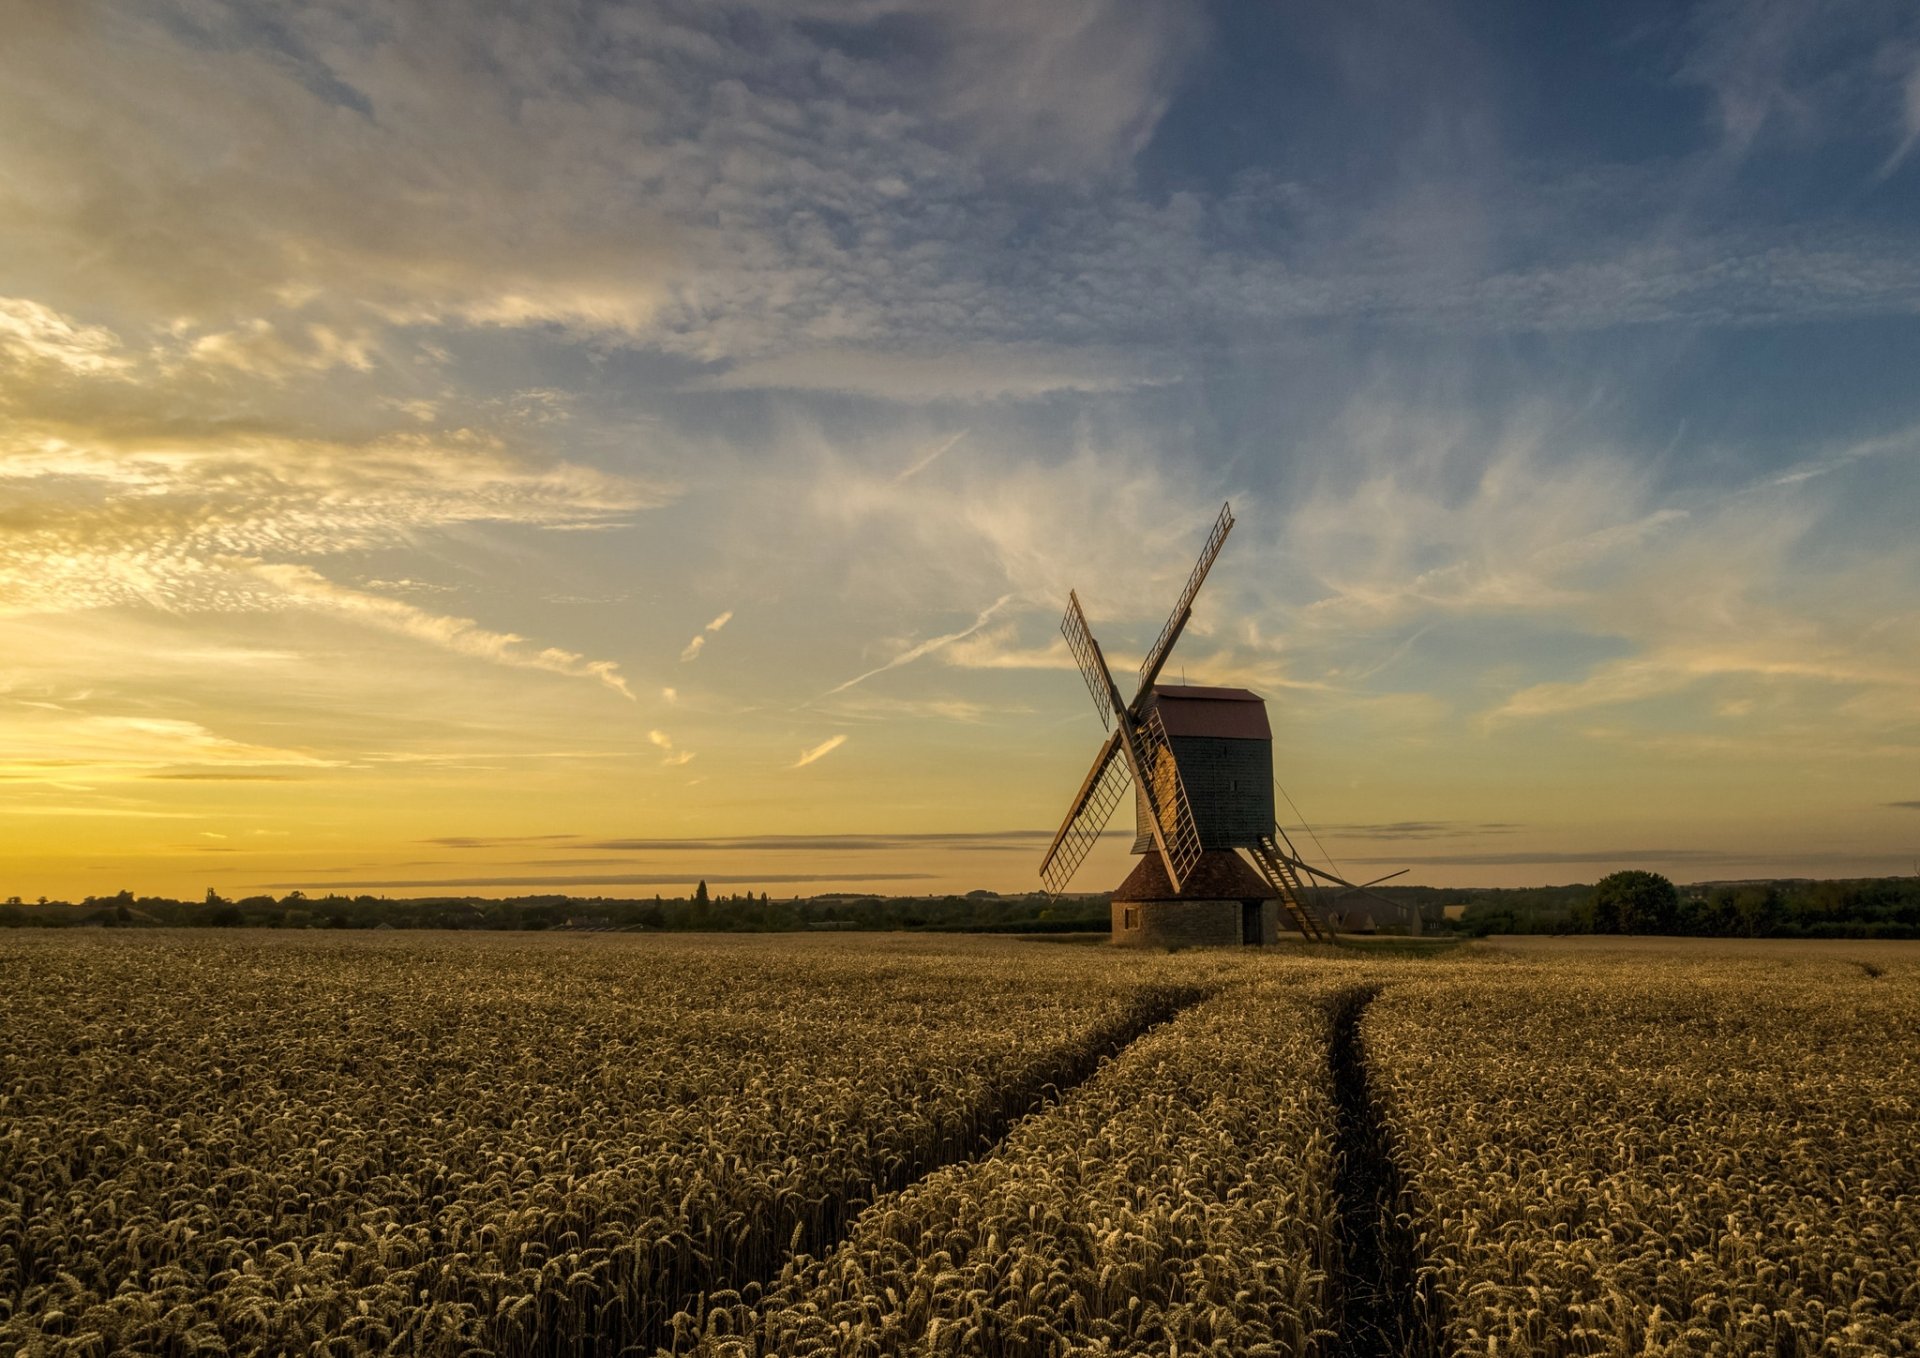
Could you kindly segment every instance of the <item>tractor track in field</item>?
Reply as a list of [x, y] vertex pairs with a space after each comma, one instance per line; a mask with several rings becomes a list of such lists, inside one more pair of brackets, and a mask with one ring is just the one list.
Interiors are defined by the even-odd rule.
[[1339, 1203], [1336, 1339], [1333, 1351], [1337, 1358], [1437, 1358], [1438, 1335], [1444, 1330], [1421, 1281], [1419, 1242], [1405, 1210], [1406, 1197], [1389, 1127], [1375, 1098], [1360, 1029], [1365, 1010], [1379, 992], [1379, 986], [1362, 986], [1342, 993], [1332, 1001], [1329, 1058], [1335, 1098], [1336, 1156], [1335, 1190]]
[[[975, 1109], [975, 1135], [957, 1139], [945, 1128], [929, 1128], [926, 1139], [887, 1173], [877, 1174], [862, 1190], [832, 1197], [806, 1218], [780, 1218], [740, 1241], [741, 1254], [772, 1260], [771, 1266], [746, 1267], [719, 1261], [701, 1288], [675, 1297], [652, 1297], [641, 1322], [598, 1334], [584, 1352], [601, 1353], [676, 1351], [676, 1322], [692, 1321], [697, 1331], [705, 1297], [729, 1291], [751, 1301], [775, 1281], [797, 1253], [823, 1257], [842, 1243], [857, 1218], [882, 1196], [900, 1191], [949, 1166], [976, 1161], [992, 1153], [1018, 1121], [1058, 1103], [1146, 1034], [1171, 1021], [1215, 992], [1202, 987], [1157, 987], [1115, 1020], [1091, 1032], [1083, 1042], [1058, 1052], [1056, 1059], [1011, 1085], [989, 1092], [985, 1107]], [[557, 1354], [583, 1350], [551, 1338], [538, 1352]]]

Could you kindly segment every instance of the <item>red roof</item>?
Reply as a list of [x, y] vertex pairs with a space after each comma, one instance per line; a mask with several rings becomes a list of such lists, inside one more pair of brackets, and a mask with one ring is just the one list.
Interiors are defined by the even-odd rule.
[[1272, 736], [1263, 698], [1245, 689], [1155, 684], [1153, 691], [1153, 706], [1157, 708], [1169, 736], [1270, 740]]
[[1119, 902], [1159, 901], [1172, 899], [1233, 900], [1264, 900], [1276, 898], [1277, 892], [1232, 850], [1209, 850], [1204, 852], [1187, 877], [1182, 890], [1176, 895], [1157, 849], [1149, 849], [1110, 899]]

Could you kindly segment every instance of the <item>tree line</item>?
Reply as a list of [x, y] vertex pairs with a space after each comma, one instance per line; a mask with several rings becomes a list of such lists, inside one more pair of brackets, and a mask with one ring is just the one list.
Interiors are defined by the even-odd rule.
[[1683, 890], [1658, 873], [1632, 870], [1613, 873], [1593, 885], [1476, 893], [1460, 916], [1459, 925], [1471, 933], [1642, 934], [1719, 937], [1828, 938], [1920, 938], [1920, 876], [1826, 880], [1792, 879], [1697, 884]]
[[163, 927], [372, 929], [583, 930], [764, 932], [843, 929], [1008, 932], [1063, 932], [1103, 930], [1109, 925], [1105, 898], [1047, 898], [1038, 894], [1005, 896], [982, 892], [934, 897], [831, 895], [776, 900], [767, 892], [710, 893], [703, 881], [692, 896], [640, 898], [586, 897], [546, 894], [497, 899], [470, 897], [397, 898], [369, 895], [287, 893], [228, 899], [211, 890], [199, 901], [137, 895], [129, 890], [73, 902], [12, 898], [0, 906], [0, 927]]
[[[501, 899], [470, 897], [393, 898], [370, 895], [253, 895], [230, 900], [211, 890], [199, 901], [137, 895], [127, 890], [74, 902], [11, 898], [0, 904], [0, 927], [206, 927], [375, 929], [590, 930], [764, 932], [824, 930], [995, 932], [1103, 932], [1109, 927], [1109, 902], [1101, 895], [1055, 898], [985, 892], [925, 897], [837, 894], [775, 900], [768, 892], [709, 893], [704, 882], [688, 897], [647, 899], [540, 894]], [[1418, 910], [1428, 934], [1659, 934], [1732, 937], [1920, 938], [1920, 877], [1709, 883], [1680, 888], [1658, 873], [1624, 870], [1590, 884], [1504, 889], [1376, 887], [1377, 894]]]

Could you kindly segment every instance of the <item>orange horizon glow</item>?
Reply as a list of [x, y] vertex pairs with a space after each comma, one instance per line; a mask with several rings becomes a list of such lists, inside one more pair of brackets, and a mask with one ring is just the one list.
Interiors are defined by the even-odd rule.
[[[1919, 351], [1905, 85], [1876, 69], [1844, 118], [1784, 69], [1737, 91], [1779, 88], [1802, 142], [1764, 115], [1735, 138], [1688, 52], [1589, 54], [1620, 99], [1575, 128], [1519, 94], [1537, 64], [1463, 27], [1449, 46], [1515, 78], [1466, 82], [1411, 52], [1405, 91], [1349, 87], [1336, 40], [1285, 48], [1342, 116], [1294, 108], [1295, 82], [1233, 77], [1220, 16], [1093, 4], [1083, 25], [1014, 5], [956, 5], [871, 43], [778, 11], [739, 29], [703, 13], [518, 14], [467, 27], [349, 0], [264, 23], [240, 7], [29, 5], [0, 57], [0, 897], [274, 892], [672, 894], [702, 877], [757, 891], [1024, 892], [1101, 736], [1058, 620], [1075, 588], [1119, 676], [1152, 644], [1223, 498], [1239, 518], [1165, 678], [1248, 687], [1268, 700], [1286, 823], [1314, 827], [1301, 849], [1351, 875], [1441, 886], [1539, 886], [1645, 867], [1679, 880], [1906, 874], [1920, 857], [1920, 398], [1905, 377]], [[1128, 867], [1117, 839], [1082, 868], [1075, 889], [1106, 890]], [[1407, 140], [1438, 109], [1473, 137]], [[1677, 110], [1657, 137], [1637, 110], [1656, 94]]]

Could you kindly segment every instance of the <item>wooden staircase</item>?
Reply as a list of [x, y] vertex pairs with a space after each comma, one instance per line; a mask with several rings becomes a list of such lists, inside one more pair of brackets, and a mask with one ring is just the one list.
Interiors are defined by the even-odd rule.
[[1334, 931], [1319, 909], [1307, 898], [1302, 881], [1292, 859], [1282, 851], [1272, 835], [1262, 835], [1249, 852], [1261, 875], [1278, 893], [1281, 905], [1292, 923], [1310, 942], [1334, 942]]

